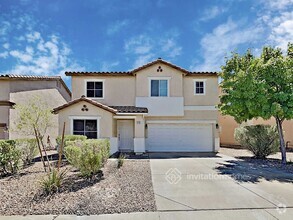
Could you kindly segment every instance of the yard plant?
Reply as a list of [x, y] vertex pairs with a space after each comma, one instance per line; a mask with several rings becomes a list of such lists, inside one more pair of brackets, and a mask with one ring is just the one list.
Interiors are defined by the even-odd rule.
[[254, 125], [250, 126], [242, 126], [236, 129], [235, 132], [235, 138], [239, 143], [250, 151], [254, 154], [256, 158], [260, 158], [263, 159], [270, 155], [275, 153], [278, 152], [279, 148], [278, 141], [278, 133], [275, 127], [273, 127], [269, 125]]
[[82, 176], [89, 178], [95, 176], [103, 166], [106, 162], [109, 156], [109, 152], [110, 146], [109, 140], [105, 139], [96, 139], [83, 140], [85, 141], [80, 140], [68, 142], [68, 146], [64, 149], [66, 158], [71, 165], [76, 168], [80, 171]]
[[14, 140], [0, 140], [0, 174], [5, 175], [15, 174], [19, 169], [20, 162], [21, 156], [21, 151], [16, 147], [15, 142]]
[[42, 190], [43, 190], [46, 195], [52, 194], [58, 191], [62, 185], [63, 182], [66, 176], [67, 171], [66, 170], [58, 171], [58, 169], [54, 168], [40, 180], [40, 185]]
[[19, 139], [15, 140], [15, 144], [18, 150], [20, 151], [21, 155], [21, 159], [23, 163], [24, 166], [32, 164], [31, 163], [35, 156], [37, 156], [38, 152], [37, 143], [36, 139], [30, 139], [26, 138], [28, 139]]

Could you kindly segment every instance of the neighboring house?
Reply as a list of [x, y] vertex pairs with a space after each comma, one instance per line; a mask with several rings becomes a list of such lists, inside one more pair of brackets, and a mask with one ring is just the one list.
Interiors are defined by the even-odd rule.
[[[239, 127], [240, 125], [236, 122], [232, 116], [227, 116], [219, 115], [220, 135], [220, 141], [221, 145], [239, 145], [235, 139], [234, 138], [234, 133], [235, 129]], [[293, 120], [288, 120], [283, 122], [283, 125], [285, 144], [286, 142], [288, 146], [293, 147]], [[264, 120], [260, 118], [258, 119], [249, 120], [246, 124], [248, 125], [265, 124], [275, 126], [276, 124], [275, 120], [272, 118], [269, 120]]]
[[[37, 76], [15, 75], [0, 75], [0, 139], [12, 139], [21, 138], [27, 136], [22, 135], [13, 128], [18, 117], [17, 110], [13, 109], [13, 104], [25, 104], [32, 97], [37, 95], [41, 97], [48, 105], [51, 108], [64, 104], [71, 100], [71, 93], [70, 91], [62, 79], [58, 76]], [[58, 118], [55, 114], [52, 121], [54, 125], [51, 129], [48, 130], [48, 134], [50, 134], [53, 143], [58, 134]]]
[[138, 153], [147, 152], [214, 152], [218, 150], [219, 146], [218, 121], [218, 112], [215, 107], [218, 103], [218, 77], [216, 72], [192, 72], [165, 61], [159, 59], [128, 72], [66, 72], [66, 76], [71, 76], [72, 84], [72, 101], [58, 107], [54, 109], [54, 113], [59, 115], [59, 134], [62, 134], [63, 123], [66, 123], [65, 134], [85, 135], [89, 138], [110, 138], [111, 152], [122, 151], [132, 151]]

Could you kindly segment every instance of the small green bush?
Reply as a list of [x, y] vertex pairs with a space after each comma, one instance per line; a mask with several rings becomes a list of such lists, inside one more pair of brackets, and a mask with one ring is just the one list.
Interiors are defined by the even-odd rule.
[[36, 139], [19, 139], [15, 140], [16, 147], [20, 150], [21, 154], [21, 159], [23, 162], [24, 166], [31, 164], [34, 157], [37, 156], [38, 152], [37, 142]]
[[70, 164], [76, 168], [80, 171], [82, 176], [89, 178], [97, 174], [98, 172], [108, 159], [110, 146], [109, 140], [105, 139], [92, 139], [83, 141], [79, 140], [77, 141], [69, 142], [70, 144], [65, 149], [65, 156]]
[[[66, 142], [71, 141], [75, 141], [79, 140], [84, 141], [88, 138], [87, 137], [82, 135], [65, 135], [64, 138], [64, 146], [63, 146], [65, 150], [66, 145], [67, 147], [68, 145], [68, 143]], [[59, 148], [61, 146], [62, 136], [59, 136], [56, 138], [56, 142]]]
[[10, 174], [15, 174], [19, 169], [19, 163], [21, 158], [21, 154], [20, 150], [16, 148], [15, 141], [13, 140], [0, 140], [0, 173], [5, 175]]
[[261, 158], [263, 159], [270, 155], [275, 153], [279, 151], [278, 134], [276, 128], [268, 125], [254, 125], [250, 126], [246, 126], [237, 128], [234, 135], [236, 140], [237, 141], [244, 147], [246, 148], [254, 154], [256, 158]]
[[65, 178], [67, 172], [66, 170], [60, 171], [59, 171], [56, 169], [52, 169], [40, 182], [41, 189], [43, 190], [46, 195], [51, 194], [57, 192], [60, 188]]
[[117, 167], [119, 168], [123, 166], [125, 158], [126, 158], [125, 154], [120, 154], [118, 158], [118, 162]]

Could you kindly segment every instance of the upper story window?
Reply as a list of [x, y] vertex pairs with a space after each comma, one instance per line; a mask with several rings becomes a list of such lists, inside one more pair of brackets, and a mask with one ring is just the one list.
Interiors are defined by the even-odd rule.
[[194, 94], [197, 95], [205, 95], [205, 89], [206, 91], [205, 84], [205, 80], [194, 80]]
[[104, 96], [104, 82], [102, 81], [87, 81], [86, 84], [86, 93], [87, 97], [94, 98], [103, 98]]
[[151, 97], [167, 97], [168, 95], [168, 80], [166, 79], [151, 79], [151, 84], [150, 93]]

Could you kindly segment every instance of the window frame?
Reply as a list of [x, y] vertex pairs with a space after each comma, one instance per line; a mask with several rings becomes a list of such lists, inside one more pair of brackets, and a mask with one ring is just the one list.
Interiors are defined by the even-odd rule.
[[74, 133], [74, 120], [96, 120], [97, 122], [97, 139], [101, 138], [100, 137], [100, 118], [102, 117], [86, 116], [71, 116], [69, 117], [70, 121], [70, 134], [73, 135]]
[[[206, 79], [194, 79], [193, 82], [193, 92], [195, 96], [202, 95], [206, 95]], [[203, 91], [204, 89], [203, 93], [196, 93], [196, 82], [203, 82]]]
[[[85, 80], [85, 97], [93, 99], [104, 99], [105, 97], [105, 80], [103, 79], [89, 79]], [[88, 97], [87, 94], [87, 89], [88, 91], [87, 87], [87, 83], [89, 82], [95, 82], [93, 83], [98, 82], [102, 82], [103, 87], [102, 90], [102, 97]]]
[[[148, 77], [149, 81], [149, 97], [154, 98], [165, 98], [170, 97], [170, 81], [171, 77]], [[153, 80], [167, 80], [167, 96], [152, 96], [151, 93], [151, 81]]]

